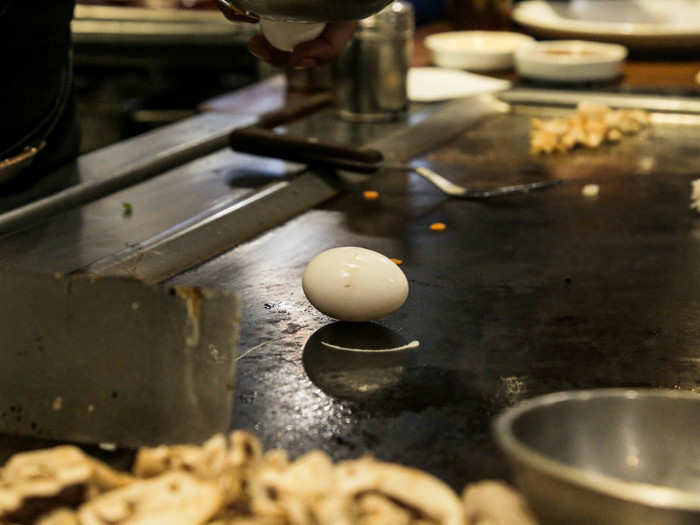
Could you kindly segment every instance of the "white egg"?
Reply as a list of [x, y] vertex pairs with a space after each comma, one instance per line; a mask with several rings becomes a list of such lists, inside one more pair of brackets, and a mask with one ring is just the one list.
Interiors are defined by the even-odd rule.
[[378, 252], [358, 247], [339, 247], [322, 252], [309, 262], [303, 274], [302, 283], [304, 292], [311, 304], [324, 314], [342, 321], [362, 322], [380, 319], [399, 309], [404, 304], [409, 292], [408, 282], [402, 270], [391, 260]]
[[312, 40], [318, 37], [323, 31], [325, 27], [325, 23], [315, 23], [293, 22], [267, 19], [261, 17], [260, 24], [260, 28], [262, 33], [270, 44], [277, 49], [291, 53], [298, 44]]

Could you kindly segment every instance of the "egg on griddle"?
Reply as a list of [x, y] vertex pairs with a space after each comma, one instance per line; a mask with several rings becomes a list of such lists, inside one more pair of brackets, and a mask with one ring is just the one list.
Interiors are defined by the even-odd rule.
[[407, 299], [409, 288], [406, 276], [396, 263], [378, 252], [359, 247], [339, 247], [322, 252], [309, 262], [304, 272], [302, 280], [303, 291], [312, 305], [324, 314], [341, 321], [360, 322], [373, 321], [384, 317], [399, 309]]

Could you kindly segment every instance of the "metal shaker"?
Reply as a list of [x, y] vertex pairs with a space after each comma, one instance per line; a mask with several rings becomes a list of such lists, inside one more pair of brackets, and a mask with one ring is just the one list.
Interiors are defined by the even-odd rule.
[[402, 1], [395, 1], [375, 15], [360, 21], [355, 36], [341, 56], [337, 59], [334, 69], [334, 97], [341, 118], [352, 121], [371, 122], [396, 120], [405, 114], [408, 108], [407, 75], [412, 60], [414, 25], [414, 15], [412, 5]]

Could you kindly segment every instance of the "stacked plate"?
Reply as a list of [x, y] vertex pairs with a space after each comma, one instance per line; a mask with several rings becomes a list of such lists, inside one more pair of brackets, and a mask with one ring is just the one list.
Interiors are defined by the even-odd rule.
[[700, 45], [700, 3], [696, 0], [572, 0], [565, 2], [538, 0], [528, 0], [518, 4], [514, 10], [513, 19], [519, 24], [527, 28], [530, 33], [547, 38], [581, 39], [617, 43], [636, 50], [695, 49]]

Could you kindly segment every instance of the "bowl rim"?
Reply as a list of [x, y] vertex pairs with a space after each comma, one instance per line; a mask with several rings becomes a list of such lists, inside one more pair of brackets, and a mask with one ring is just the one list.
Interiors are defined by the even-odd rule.
[[[352, 14], [346, 9], [341, 9], [342, 15], [337, 15], [337, 5], [334, 9], [330, 0], [320, 0], [305, 6], [301, 15], [293, 9], [289, 10], [289, 6], [283, 7], [277, 12], [271, 8], [269, 0], [261, 4], [247, 8], [237, 5], [238, 1], [243, 3], [260, 0], [217, 0], [217, 3], [225, 6], [235, 12], [258, 19], [264, 17], [273, 20], [316, 23], [328, 23], [346, 21], [357, 21], [372, 16], [391, 4], [391, 0], [375, 0], [374, 7], [370, 11], [365, 4], [363, 9], [355, 9]], [[321, 7], [322, 14], [317, 13]]]
[[[628, 50], [625, 46], [618, 44], [598, 42], [592, 42], [584, 40], [566, 39], [537, 42], [521, 47], [516, 51], [516, 57], [522, 60], [527, 60], [541, 64], [562, 65], [584, 65], [601, 64], [620, 63], [627, 59]], [[598, 52], [595, 57], [579, 56], [550, 56], [540, 53], [545, 50], [558, 47], [564, 49], [572, 47], [587, 48]]]
[[521, 415], [534, 409], [553, 405], [566, 401], [586, 401], [592, 399], [613, 398], [637, 399], [642, 398], [689, 399], [700, 402], [700, 394], [692, 392], [667, 389], [642, 389], [608, 388], [584, 390], [555, 392], [526, 400], [506, 409], [495, 418], [492, 424], [492, 431], [497, 444], [510, 458], [555, 478], [561, 479], [571, 484], [601, 494], [651, 507], [700, 512], [700, 495], [680, 489], [647, 483], [629, 481], [609, 475], [586, 471], [551, 458], [537, 451], [518, 440], [512, 431], [513, 424]]
[[[513, 55], [520, 47], [530, 44], [535, 43], [535, 39], [527, 34], [509, 31], [483, 31], [475, 30], [473, 31], [451, 31], [435, 33], [426, 37], [424, 43], [427, 48], [432, 51], [445, 52], [450, 52], [458, 54], [483, 55]], [[455, 49], [447, 49], [439, 44], [442, 41], [469, 36], [487, 38], [504, 37], [522, 41], [521, 45], [514, 45], [512, 49], [488, 49], [488, 47], [481, 48]]]

